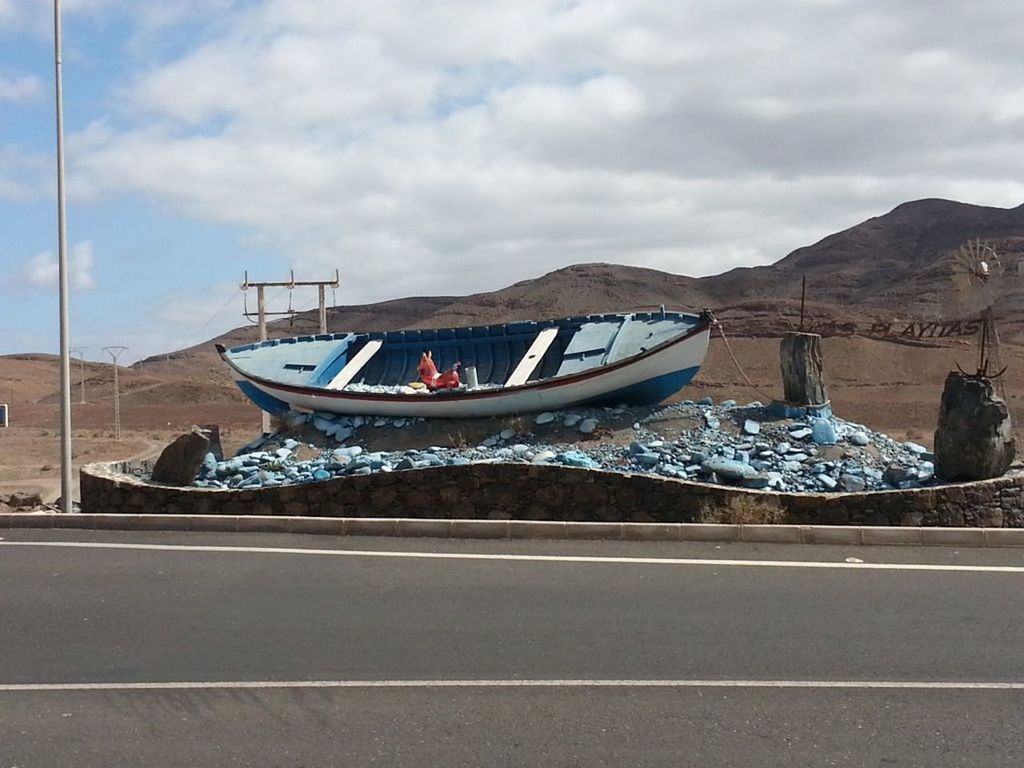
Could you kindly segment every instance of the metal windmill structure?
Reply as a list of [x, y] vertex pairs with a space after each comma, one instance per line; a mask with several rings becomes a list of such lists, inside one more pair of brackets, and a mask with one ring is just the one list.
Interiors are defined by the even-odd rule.
[[[953, 278], [970, 312], [980, 311], [981, 335], [977, 368], [973, 376], [998, 380], [1007, 368], [1001, 364], [999, 349], [999, 338], [994, 316], [994, 308], [1005, 272], [1001, 259], [991, 243], [977, 238], [961, 246], [953, 259]], [[997, 381], [997, 386], [1002, 392], [1002, 383]], [[963, 370], [957, 363], [958, 369]]]

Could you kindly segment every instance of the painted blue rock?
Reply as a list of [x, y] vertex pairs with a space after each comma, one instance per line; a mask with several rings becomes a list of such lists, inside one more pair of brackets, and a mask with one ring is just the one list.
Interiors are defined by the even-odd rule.
[[216, 471], [218, 463], [214, 454], [212, 452], [206, 454], [202, 463], [202, 468], [204, 472], [208, 474], [213, 473]]
[[748, 478], [744, 478], [741, 482], [744, 487], [754, 489], [760, 489], [767, 488], [770, 483], [770, 478], [768, 474], [759, 472]]
[[632, 459], [639, 465], [645, 467], [655, 467], [661, 460], [660, 454], [655, 453], [638, 453]]
[[702, 463], [701, 468], [706, 473], [713, 473], [723, 479], [731, 481], [741, 481], [751, 477], [757, 474], [756, 470], [750, 465], [722, 457], [713, 457]]
[[318, 481], [326, 480], [331, 478], [331, 473], [324, 469], [317, 469], [313, 474], [313, 478]]
[[866, 446], [870, 444], [870, 440], [867, 434], [862, 431], [855, 431], [849, 435], [848, 440], [852, 445], [859, 446]]
[[830, 421], [826, 419], [816, 419], [812, 424], [812, 439], [815, 444], [822, 445], [834, 445], [837, 441], [837, 436], [834, 427]]
[[584, 468], [594, 468], [598, 466], [589, 456], [579, 451], [573, 451], [572, 450], [559, 453], [556, 457], [557, 462], [570, 466]]
[[352, 429], [348, 427], [340, 425], [335, 425], [330, 434], [336, 441], [343, 442], [352, 437], [354, 433]]

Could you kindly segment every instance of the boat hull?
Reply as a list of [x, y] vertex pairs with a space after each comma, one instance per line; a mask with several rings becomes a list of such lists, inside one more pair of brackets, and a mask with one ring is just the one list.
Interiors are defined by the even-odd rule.
[[708, 347], [710, 328], [702, 324], [687, 334], [635, 357], [581, 374], [538, 381], [515, 387], [423, 395], [368, 394], [284, 384], [246, 374], [225, 357], [240, 387], [259, 407], [272, 413], [293, 410], [369, 416], [418, 418], [466, 418], [546, 411], [590, 405], [655, 404], [675, 393], [693, 378], [702, 363]]

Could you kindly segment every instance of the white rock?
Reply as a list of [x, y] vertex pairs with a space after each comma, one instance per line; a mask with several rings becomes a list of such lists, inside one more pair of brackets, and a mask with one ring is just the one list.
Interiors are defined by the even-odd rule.
[[538, 415], [535, 420], [535, 423], [539, 425], [549, 423], [555, 420], [555, 415], [550, 412], [546, 412]]

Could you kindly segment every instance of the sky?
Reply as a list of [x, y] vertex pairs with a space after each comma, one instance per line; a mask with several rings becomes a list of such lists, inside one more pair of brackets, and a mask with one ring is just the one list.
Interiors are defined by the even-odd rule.
[[[1024, 203], [1024, 53], [1017, 35], [1024, 13], [1007, 0], [772, 0], [493, 0], [162, 0], [64, 0], [63, 17], [71, 340], [90, 359], [103, 359], [103, 345], [127, 345], [131, 360], [176, 349], [243, 323], [242, 274], [256, 280], [323, 279], [340, 270], [339, 305], [415, 295], [457, 294], [496, 289], [575, 263], [614, 262], [697, 276], [777, 261], [790, 251], [913, 199], [941, 197], [1006, 208]], [[58, 350], [52, 3], [45, 0], [0, 1], [0, 353]], [[295, 291], [293, 307], [313, 307], [314, 295]], [[288, 307], [288, 291], [270, 294], [274, 311]]]

